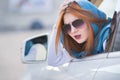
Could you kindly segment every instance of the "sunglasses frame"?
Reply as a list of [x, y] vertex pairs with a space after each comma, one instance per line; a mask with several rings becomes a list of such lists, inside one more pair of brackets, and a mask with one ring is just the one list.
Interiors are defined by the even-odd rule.
[[63, 32], [67, 33], [71, 32], [71, 26], [72, 26], [77, 29], [78, 28], [80, 28], [84, 23], [85, 22], [81, 19], [77, 19], [75, 20], [70, 24], [64, 24], [62, 27]]

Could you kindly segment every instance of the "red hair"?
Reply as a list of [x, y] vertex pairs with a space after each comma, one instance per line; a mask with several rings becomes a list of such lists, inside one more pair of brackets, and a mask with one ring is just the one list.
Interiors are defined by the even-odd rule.
[[58, 20], [56, 25], [57, 29], [56, 38], [55, 42], [56, 50], [57, 52], [59, 37], [60, 39], [60, 35], [62, 28], [61, 28], [63, 24], [64, 26], [63, 18], [65, 14], [66, 13], [70, 13], [75, 16], [83, 20], [85, 20], [83, 21], [87, 24], [89, 32], [88, 33], [89, 35], [87, 41], [81, 44], [79, 44], [75, 41], [68, 35], [62, 32], [63, 38], [63, 45], [66, 50], [67, 50], [70, 55], [71, 55], [71, 49], [77, 52], [86, 51], [84, 52], [90, 53], [93, 49], [94, 45], [93, 47], [94, 37], [94, 35], [93, 30], [90, 24], [92, 22], [98, 25], [99, 29], [101, 29], [100, 24], [101, 23], [105, 21], [106, 20], [102, 20], [97, 17], [90, 12], [82, 9], [77, 3], [78, 2], [71, 2], [73, 3], [69, 4], [69, 6], [60, 12], [59, 15]]

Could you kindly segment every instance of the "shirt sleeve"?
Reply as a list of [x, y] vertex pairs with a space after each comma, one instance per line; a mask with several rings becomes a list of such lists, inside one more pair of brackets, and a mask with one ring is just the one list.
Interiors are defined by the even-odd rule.
[[47, 61], [48, 65], [53, 66], [58, 66], [71, 61], [72, 58], [68, 53], [64, 47], [63, 49], [63, 46], [61, 42], [59, 40], [58, 47], [58, 51], [56, 52], [55, 48], [56, 50], [55, 45], [55, 41], [56, 33], [56, 29], [55, 25], [51, 34], [50, 39], [48, 42], [48, 48]]

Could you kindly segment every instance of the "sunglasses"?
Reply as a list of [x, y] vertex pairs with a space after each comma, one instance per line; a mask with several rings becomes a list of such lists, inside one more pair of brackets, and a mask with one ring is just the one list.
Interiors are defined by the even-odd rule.
[[[81, 27], [84, 23], [85, 22], [81, 19], [76, 19], [76, 20], [72, 22], [72, 26], [77, 29], [80, 28], [81, 28]], [[62, 28], [63, 32], [67, 33], [71, 32], [71, 24], [64, 24]]]

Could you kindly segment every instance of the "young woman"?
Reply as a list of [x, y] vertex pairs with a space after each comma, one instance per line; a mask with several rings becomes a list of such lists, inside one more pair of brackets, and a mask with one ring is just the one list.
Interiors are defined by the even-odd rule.
[[99, 10], [92, 4], [89, 1], [85, 0], [79, 0], [77, 1], [73, 0], [75, 1], [70, 1], [66, 3], [62, 6], [60, 11], [59, 13], [58, 20], [55, 26], [54, 27], [49, 43], [48, 49], [48, 53], [47, 60], [48, 64], [54, 66], [58, 66], [65, 63], [70, 61], [74, 59], [79, 59], [89, 55], [96, 54], [104, 52], [104, 48], [103, 45], [105, 41], [106, 40], [109, 33], [110, 27], [110, 25], [111, 19], [106, 17], [105, 13], [104, 13]]

